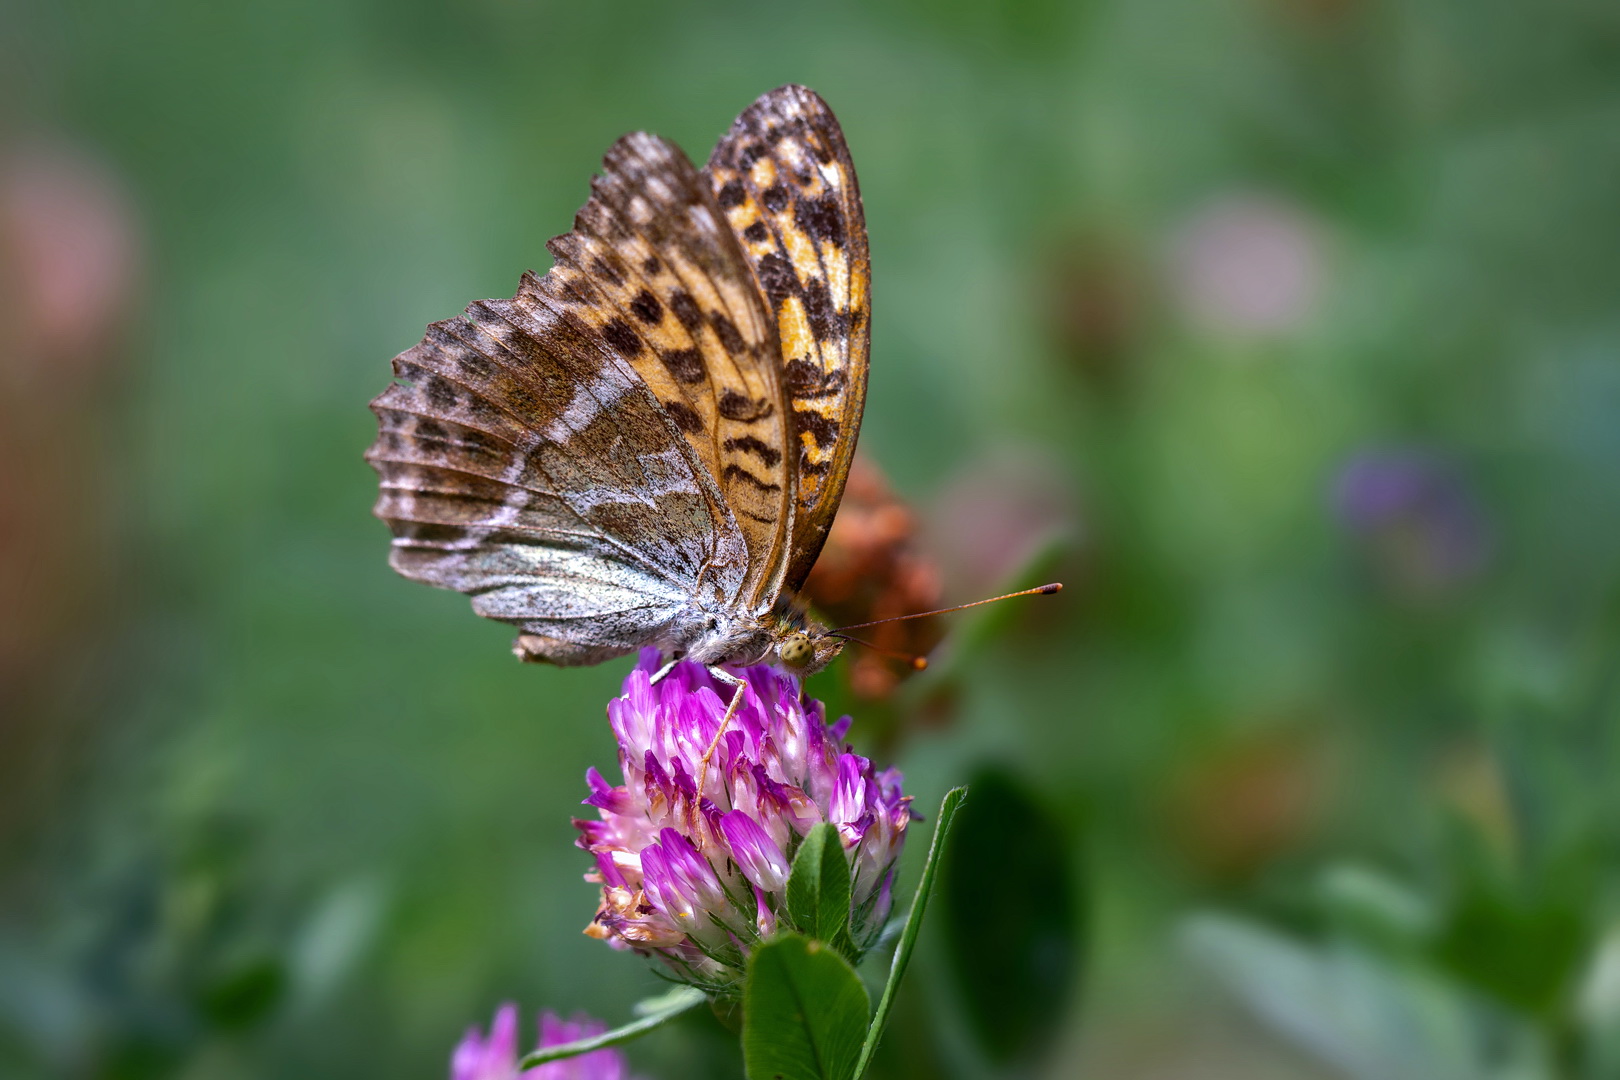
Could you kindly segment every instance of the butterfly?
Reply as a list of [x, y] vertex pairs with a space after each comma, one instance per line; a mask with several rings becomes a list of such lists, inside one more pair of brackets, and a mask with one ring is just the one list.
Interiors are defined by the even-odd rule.
[[371, 403], [380, 432], [365, 456], [381, 478], [375, 513], [392, 529], [391, 566], [407, 578], [469, 594], [475, 613], [519, 627], [514, 652], [522, 659], [570, 666], [596, 663], [648, 647], [715, 667], [770, 662], [805, 675], [822, 669], [845, 642], [807, 616], [798, 598], [837, 511], [855, 448], [865, 398], [869, 339], [869, 257], [861, 198], [845, 140], [831, 109], [807, 87], [788, 85], [764, 94], [739, 116], [700, 170], [669, 140], [638, 131], [613, 144], [571, 231], [547, 243], [556, 263], [542, 278], [526, 271], [514, 298], [473, 302], [460, 317], [430, 324], [422, 342], [393, 358], [394, 383]]

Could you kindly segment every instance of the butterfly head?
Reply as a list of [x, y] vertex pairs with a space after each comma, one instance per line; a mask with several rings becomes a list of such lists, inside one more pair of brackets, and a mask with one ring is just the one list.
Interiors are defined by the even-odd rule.
[[783, 627], [776, 637], [775, 650], [781, 666], [795, 675], [809, 675], [820, 671], [840, 653], [845, 643], [841, 638], [834, 637], [821, 628], [812, 625], [803, 627], [791, 626]]
[[802, 677], [821, 671], [842, 649], [845, 643], [819, 624], [806, 618], [802, 610], [783, 610], [737, 615], [727, 612], [719, 602], [692, 608], [683, 627], [690, 635], [667, 643], [664, 648], [701, 664], [734, 667], [775, 663], [787, 672]]

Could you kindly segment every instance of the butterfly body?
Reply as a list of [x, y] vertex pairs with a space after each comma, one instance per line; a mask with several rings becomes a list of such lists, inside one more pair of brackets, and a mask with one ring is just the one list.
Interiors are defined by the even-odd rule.
[[[682, 657], [713, 667], [742, 667], [772, 661], [801, 674], [815, 674], [840, 653], [845, 643], [812, 620], [802, 618], [795, 620], [772, 614], [736, 617], [719, 606], [693, 606], [674, 615], [660, 634], [640, 644], [655, 647], [666, 655]], [[598, 662], [596, 657], [573, 659], [567, 642], [537, 634], [521, 634], [514, 644], [514, 653], [522, 660], [565, 664]], [[608, 660], [619, 651], [599, 657]]]
[[859, 191], [838, 124], [819, 96], [790, 85], [764, 95], [742, 114], [701, 171], [674, 144], [643, 132], [624, 137], [610, 151], [572, 230], [548, 244], [557, 264], [543, 277], [526, 273], [514, 298], [472, 303], [461, 317], [432, 324], [422, 342], [393, 360], [397, 382], [371, 403], [381, 430], [367, 457], [381, 477], [376, 512], [394, 531], [391, 565], [408, 578], [469, 594], [477, 614], [517, 625], [519, 657], [567, 665], [595, 663], [648, 646], [719, 667], [775, 659], [797, 671], [818, 671], [843, 646], [793, 606], [836, 511], [859, 429], [866, 382], [869, 270]]

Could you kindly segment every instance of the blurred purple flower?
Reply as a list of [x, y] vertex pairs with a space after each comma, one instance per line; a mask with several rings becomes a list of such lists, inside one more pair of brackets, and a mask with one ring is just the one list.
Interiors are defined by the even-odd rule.
[[1348, 530], [1372, 544], [1381, 569], [1397, 586], [1414, 593], [1430, 593], [1474, 577], [1483, 567], [1489, 554], [1489, 535], [1481, 510], [1459, 471], [1437, 454], [1417, 449], [1389, 449], [1362, 452], [1350, 460], [1338, 475], [1334, 495], [1336, 513]]
[[776, 931], [793, 853], [814, 826], [825, 821], [835, 825], [852, 868], [852, 938], [857, 951], [871, 946], [889, 913], [894, 869], [911, 815], [897, 770], [876, 771], [869, 760], [839, 748], [851, 719], [827, 725], [823, 705], [804, 694], [796, 678], [763, 665], [740, 671], [748, 685], [741, 704], [722, 734], [720, 726], [732, 693], [700, 665], [683, 661], [655, 686], [649, 682], [660, 661], [656, 650], [646, 650], [607, 711], [619, 745], [624, 785], [612, 786], [593, 768], [586, 774], [599, 820], [576, 819], [580, 845], [597, 859], [586, 880], [602, 883], [602, 904], [587, 934], [659, 959], [680, 979], [712, 992], [725, 992], [741, 977], [751, 947]]
[[[520, 1075], [528, 1080], [631, 1080], [623, 1054], [610, 1047], [518, 1072], [518, 1012], [515, 1005], [505, 1004], [498, 1010], [487, 1039], [477, 1027], [469, 1029], [453, 1053], [451, 1064], [451, 1080], [516, 1080]], [[541, 1014], [539, 1048], [552, 1047], [602, 1033], [607, 1027], [602, 1023], [582, 1016], [570, 1021], [563, 1020], [548, 1011]]]

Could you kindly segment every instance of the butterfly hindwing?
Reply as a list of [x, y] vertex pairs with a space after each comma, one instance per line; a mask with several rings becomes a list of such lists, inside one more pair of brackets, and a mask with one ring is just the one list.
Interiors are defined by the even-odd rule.
[[869, 349], [870, 269], [863, 210], [853, 166], [837, 120], [820, 97], [805, 87], [789, 85], [767, 93], [742, 113], [716, 148], [706, 168], [716, 200], [740, 242], [774, 316], [780, 339], [783, 385], [792, 421], [797, 497], [784, 587], [797, 591], [815, 561], [837, 509], [853, 455], [864, 403]]
[[742, 589], [747, 555], [711, 478], [644, 383], [597, 331], [547, 300], [539, 280], [528, 274], [515, 299], [475, 302], [462, 317], [433, 324], [420, 344], [394, 359], [397, 382], [372, 402], [382, 430], [367, 456], [382, 478], [377, 511], [395, 533], [391, 564], [407, 577], [472, 594], [477, 613], [513, 623], [552, 642], [550, 660], [588, 663], [651, 642], [707, 574], [724, 589]]

